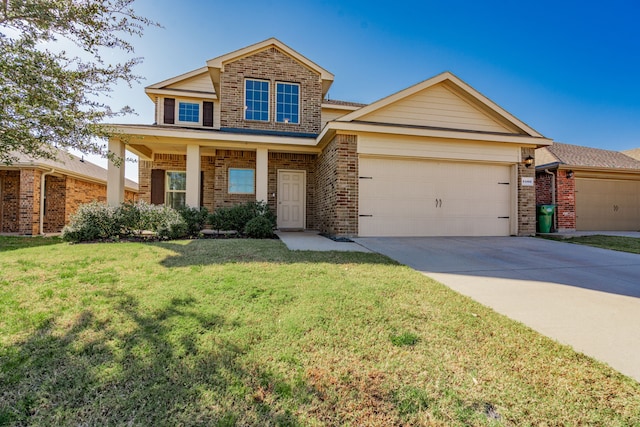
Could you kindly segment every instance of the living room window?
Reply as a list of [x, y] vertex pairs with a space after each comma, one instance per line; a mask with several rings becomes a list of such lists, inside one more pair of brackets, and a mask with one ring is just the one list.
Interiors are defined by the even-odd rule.
[[245, 120], [265, 121], [269, 121], [269, 81], [251, 79], [245, 79]]
[[276, 122], [281, 123], [286, 123], [299, 124], [299, 100], [300, 86], [297, 84], [277, 82], [276, 85]]
[[166, 171], [166, 191], [165, 204], [175, 209], [177, 209], [185, 207], [186, 193], [186, 172], [182, 171]]
[[228, 192], [238, 194], [255, 194], [255, 169], [248, 169], [230, 168], [228, 172]]
[[196, 123], [196, 124], [200, 122], [200, 103], [185, 102], [181, 101], [178, 104], [178, 122], [187, 123]]

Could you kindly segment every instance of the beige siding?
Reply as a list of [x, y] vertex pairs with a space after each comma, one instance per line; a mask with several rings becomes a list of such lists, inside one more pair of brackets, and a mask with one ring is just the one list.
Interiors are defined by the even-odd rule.
[[350, 110], [334, 109], [323, 108], [321, 112], [321, 130], [326, 124], [326, 123], [344, 115], [351, 112]]
[[420, 126], [427, 126], [451, 129], [458, 129], [493, 132], [511, 133], [512, 131], [454, 93], [443, 85], [439, 84], [426, 89], [362, 117], [358, 120], [365, 121]]
[[215, 93], [214, 87], [209, 74], [205, 72], [205, 73], [199, 75], [179, 82], [174, 83], [165, 87], [164, 89], [175, 89], [192, 91], [212, 93]]
[[369, 134], [363, 134], [358, 137], [358, 154], [381, 155], [422, 158], [447, 159], [515, 163], [520, 161], [520, 148], [509, 144], [430, 139], [401, 136]]

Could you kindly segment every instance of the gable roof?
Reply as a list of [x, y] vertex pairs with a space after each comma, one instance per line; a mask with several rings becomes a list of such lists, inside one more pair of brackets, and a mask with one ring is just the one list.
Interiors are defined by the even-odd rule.
[[[15, 169], [26, 168], [54, 169], [58, 173], [74, 176], [78, 178], [83, 178], [87, 180], [106, 184], [107, 180], [107, 169], [101, 167], [84, 159], [83, 157], [78, 157], [63, 150], [57, 149], [56, 160], [41, 158], [35, 159], [22, 153], [14, 153], [17, 161], [8, 166], [8, 168]], [[138, 191], [138, 183], [125, 178], [125, 187], [134, 191]]]
[[220, 94], [220, 74], [223, 70], [225, 64], [254, 54], [272, 47], [276, 48], [311, 70], [319, 74], [322, 84], [322, 94], [325, 96], [334, 79], [334, 75], [328, 71], [286, 45], [277, 39], [272, 37], [266, 40], [226, 54], [207, 61], [207, 66], [213, 82], [216, 93]]
[[[494, 126], [488, 126], [486, 130], [498, 133], [512, 133], [545, 139], [542, 135], [477, 91], [450, 72], [445, 72], [386, 97], [342, 117], [336, 120], [341, 122], [360, 121], [366, 121], [367, 117], [383, 110], [399, 104], [422, 92], [427, 91], [441, 84], [452, 96], [457, 98], [458, 105], [465, 105], [467, 109], [477, 115], [476, 119], [482, 117], [494, 123]], [[449, 127], [442, 126], [443, 130]], [[480, 132], [484, 129], [476, 129]]]
[[633, 149], [622, 151], [622, 153], [626, 155], [635, 159], [640, 160], [640, 148], [637, 148]]
[[565, 166], [574, 167], [604, 168], [619, 169], [636, 169], [640, 170], [640, 161], [626, 155], [620, 152], [589, 147], [561, 143], [557, 143], [537, 150], [536, 155], [537, 168], [556, 163]]

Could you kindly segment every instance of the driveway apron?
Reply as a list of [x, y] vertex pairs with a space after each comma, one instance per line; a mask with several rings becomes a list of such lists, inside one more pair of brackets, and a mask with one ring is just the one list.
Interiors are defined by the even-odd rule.
[[570, 345], [576, 350], [606, 363], [626, 375], [640, 381], [640, 255], [607, 250], [567, 243], [526, 237], [427, 237], [423, 238], [357, 238], [357, 243], [411, 267], [465, 295], [562, 343]]

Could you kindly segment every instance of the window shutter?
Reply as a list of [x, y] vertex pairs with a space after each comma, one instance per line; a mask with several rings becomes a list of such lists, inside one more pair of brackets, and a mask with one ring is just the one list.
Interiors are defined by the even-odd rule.
[[165, 170], [157, 169], [152, 169], [151, 174], [151, 203], [156, 205], [160, 205], [164, 204], [165, 200]]
[[175, 122], [175, 99], [173, 98], [164, 98], [164, 123], [167, 124], [174, 124]]
[[204, 101], [203, 104], [203, 126], [208, 127], [213, 127], [213, 102]]

